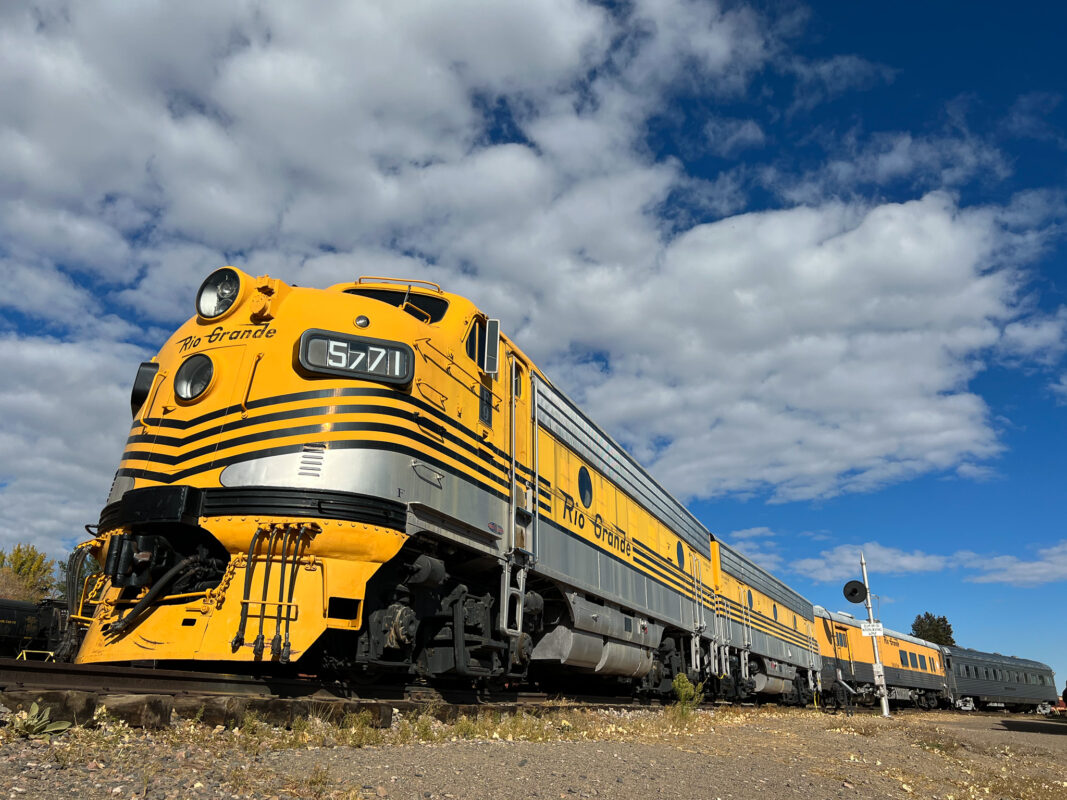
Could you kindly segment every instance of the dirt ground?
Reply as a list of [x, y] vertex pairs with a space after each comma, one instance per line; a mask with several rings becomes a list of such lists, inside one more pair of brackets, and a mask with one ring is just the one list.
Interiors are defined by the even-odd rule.
[[325, 723], [294, 733], [267, 730], [262, 724], [235, 730], [211, 729], [191, 723], [153, 734], [116, 726], [70, 731], [50, 742], [0, 736], [0, 797], [21, 798], [287, 798], [404, 798], [408, 800], [527, 798], [719, 798], [923, 798], [927, 800], [1065, 800], [1067, 796], [1067, 720], [1004, 714], [908, 713], [886, 720], [874, 715], [832, 716], [811, 710], [785, 710], [767, 707], [695, 712], [682, 721], [660, 712], [622, 712], [614, 715], [566, 714], [534, 722], [506, 719], [480, 728], [444, 725], [428, 719], [394, 723], [394, 731], [360, 741]]

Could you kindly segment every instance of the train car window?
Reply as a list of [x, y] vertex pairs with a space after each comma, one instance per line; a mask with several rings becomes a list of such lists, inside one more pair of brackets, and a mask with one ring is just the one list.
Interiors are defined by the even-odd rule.
[[919, 654], [918, 656], [920, 667], [923, 671], [927, 671], [927, 663], [925, 655]]
[[578, 481], [579, 495], [584, 507], [589, 508], [593, 499], [593, 488], [590, 473], [586, 467], [582, 466], [579, 471]]
[[447, 311], [448, 303], [444, 298], [413, 293], [408, 290], [393, 290], [361, 288], [346, 289], [344, 293], [370, 298], [394, 306], [402, 308], [414, 317], [432, 324], [440, 321]]
[[683, 546], [681, 542], [678, 542], [676, 550], [676, 554], [678, 565], [680, 569], [684, 570], [685, 566], [684, 550]]
[[918, 662], [916, 654], [913, 652], [908, 652], [910, 664], [911, 668], [918, 668]]
[[796, 632], [797, 629], [797, 618], [795, 614], [793, 617], [793, 627]]
[[515, 398], [522, 398], [523, 371], [521, 366], [517, 362], [513, 362], [513, 393]]
[[901, 666], [907, 667], [908, 663], [907, 652], [900, 648], [899, 653]]
[[935, 657], [931, 656], [930, 659], [931, 671], [938, 671], [937, 661]]
[[836, 634], [836, 638], [838, 646], [842, 648], [847, 648], [848, 644], [847, 639], [847, 633], [840, 633], [840, 632]]
[[772, 605], [772, 611], [774, 620], [777, 621], [778, 619], [778, 614], [777, 607], [776, 605]]
[[748, 607], [751, 611], [754, 608], [753, 595], [752, 591], [750, 589], [747, 594], [747, 599]]
[[466, 351], [469, 358], [476, 363], [480, 369], [484, 369], [485, 365], [485, 343], [486, 331], [484, 319], [476, 319], [472, 325], [467, 338], [466, 347]]

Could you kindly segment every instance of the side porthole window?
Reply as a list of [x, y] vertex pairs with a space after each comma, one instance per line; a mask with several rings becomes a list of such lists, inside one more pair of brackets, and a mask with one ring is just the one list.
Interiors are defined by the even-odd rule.
[[747, 599], [748, 607], [750, 610], [754, 608], [753, 595], [750, 589], [747, 594]]
[[772, 608], [773, 617], [776, 622], [778, 619], [778, 613], [776, 605], [773, 605]]
[[681, 542], [678, 542], [676, 552], [678, 565], [680, 569], [684, 570], [685, 567], [684, 550], [683, 546]]
[[586, 508], [590, 507], [593, 497], [593, 491], [591, 477], [587, 468], [583, 466], [579, 471], [579, 492], [581, 501]]

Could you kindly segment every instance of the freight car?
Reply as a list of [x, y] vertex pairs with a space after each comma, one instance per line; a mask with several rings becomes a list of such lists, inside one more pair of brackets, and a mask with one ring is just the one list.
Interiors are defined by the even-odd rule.
[[0, 657], [13, 658], [28, 654], [38, 658], [52, 656], [61, 642], [66, 626], [66, 603], [48, 599], [35, 603], [0, 598]]
[[233, 669], [318, 671], [362, 680], [386, 676], [484, 684], [586, 674], [650, 693], [665, 693], [680, 672], [704, 681], [710, 695], [737, 699], [761, 695], [799, 704], [811, 697], [821, 668], [811, 603], [717, 539], [552, 384], [492, 320], [469, 301], [428, 282], [367, 278], [318, 291], [225, 267], [208, 276], [197, 294], [194, 314], [136, 374], [131, 400], [134, 423], [89, 553], [105, 567], [84, 595], [81, 615], [92, 614], [77, 660], [83, 662], [211, 663]]

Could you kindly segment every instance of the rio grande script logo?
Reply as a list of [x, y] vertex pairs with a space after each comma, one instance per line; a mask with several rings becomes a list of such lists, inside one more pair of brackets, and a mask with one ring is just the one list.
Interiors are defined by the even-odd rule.
[[212, 344], [252, 339], [265, 339], [273, 338], [278, 332], [268, 324], [251, 324], [242, 326], [237, 329], [227, 330], [220, 326], [215, 328], [205, 336], [187, 336], [178, 342], [180, 354], [199, 347], [203, 341]]

